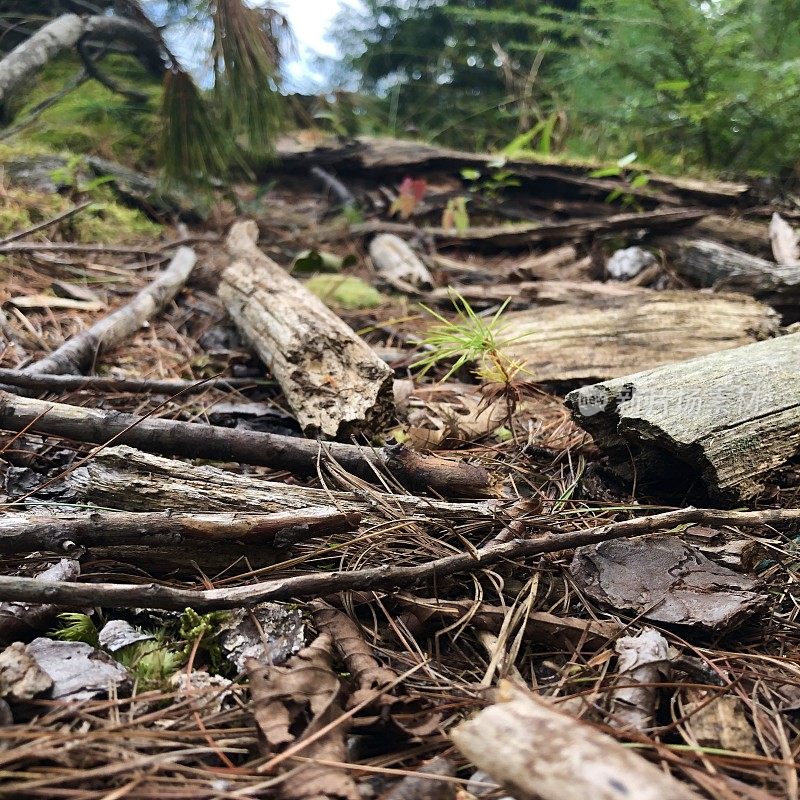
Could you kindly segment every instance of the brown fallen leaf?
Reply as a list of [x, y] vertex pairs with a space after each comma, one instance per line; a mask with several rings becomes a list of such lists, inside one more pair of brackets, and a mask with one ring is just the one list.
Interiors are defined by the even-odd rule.
[[411, 410], [408, 416], [409, 426], [406, 432], [409, 440], [416, 450], [435, 449], [439, 447], [449, 447], [470, 442], [490, 435], [505, 423], [508, 413], [507, 404], [500, 402], [488, 402], [483, 398], [469, 394], [464, 394], [450, 401], [444, 402], [428, 402], [423, 407]]
[[[342, 686], [332, 667], [332, 637], [325, 632], [282, 666], [267, 666], [250, 657], [246, 663], [261, 752], [268, 756], [274, 755], [288, 746], [302, 741], [343, 715], [341, 700]], [[305, 761], [298, 764], [289, 759], [280, 766], [287, 776], [279, 786], [280, 796], [286, 800], [361, 800], [353, 780], [347, 772], [338, 768]], [[312, 741], [298, 753], [303, 757], [328, 762], [343, 762], [347, 758], [345, 738], [348, 726], [344, 720], [325, 734]]]
[[423, 709], [417, 699], [402, 695], [402, 685], [397, 685], [398, 676], [394, 671], [381, 665], [373, 655], [370, 647], [364, 639], [357, 623], [347, 615], [322, 600], [310, 602], [316, 628], [330, 635], [356, 686], [347, 703], [348, 710], [365, 702], [367, 714], [360, 714], [353, 722], [363, 728], [374, 725], [385, 727], [388, 722], [399, 733], [407, 737], [420, 737], [428, 735], [437, 729], [441, 716]]

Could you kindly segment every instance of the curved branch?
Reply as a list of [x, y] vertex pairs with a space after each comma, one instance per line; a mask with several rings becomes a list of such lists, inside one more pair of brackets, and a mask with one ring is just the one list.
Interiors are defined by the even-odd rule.
[[45, 25], [0, 61], [0, 105], [4, 104], [10, 96], [51, 60], [64, 51], [76, 47], [82, 48], [87, 41], [101, 42], [124, 41], [132, 45], [135, 55], [145, 66], [154, 71], [162, 71], [170, 67], [170, 60], [157, 32], [142, 23], [121, 17], [107, 16], [93, 16], [82, 18], [74, 14], [64, 14]]

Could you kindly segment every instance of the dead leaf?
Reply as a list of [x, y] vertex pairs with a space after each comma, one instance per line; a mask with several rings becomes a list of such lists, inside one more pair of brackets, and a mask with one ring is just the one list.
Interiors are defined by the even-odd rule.
[[[274, 755], [294, 743], [302, 740], [342, 716], [343, 712], [340, 702], [342, 687], [332, 668], [332, 637], [324, 632], [284, 665], [267, 667], [251, 657], [246, 662], [261, 750], [264, 755]], [[280, 785], [280, 795], [287, 800], [361, 800], [356, 786], [348, 772], [337, 768], [309, 762], [297, 762], [288, 759], [283, 765], [288, 775]], [[344, 762], [347, 755], [345, 739], [348, 725], [343, 722], [299, 752], [304, 757], [326, 761]]]
[[408, 414], [409, 426], [406, 432], [413, 447], [420, 450], [443, 447], [447, 448], [474, 441], [492, 434], [506, 422], [508, 411], [506, 404], [501, 402], [488, 402], [483, 398], [468, 394], [463, 394], [456, 399], [444, 402], [428, 402], [421, 408], [412, 409]]
[[791, 226], [779, 215], [776, 211], [772, 216], [769, 227], [769, 235], [773, 254], [777, 264], [783, 266], [800, 265], [800, 238]]

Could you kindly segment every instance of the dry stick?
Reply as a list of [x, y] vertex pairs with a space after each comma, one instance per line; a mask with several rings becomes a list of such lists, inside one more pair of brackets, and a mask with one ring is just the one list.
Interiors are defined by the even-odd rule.
[[617, 522], [582, 531], [544, 534], [535, 538], [488, 546], [471, 552], [455, 554], [417, 565], [395, 567], [388, 565], [352, 571], [319, 572], [279, 579], [238, 587], [198, 591], [173, 588], [157, 584], [136, 585], [114, 584], [72, 584], [64, 582], [43, 583], [30, 578], [0, 575], [0, 600], [13, 600], [64, 605], [93, 605], [109, 607], [148, 608], [183, 610], [189, 605], [199, 612], [253, 606], [263, 602], [305, 597], [321, 597], [338, 592], [356, 590], [392, 589], [431, 579], [437, 580], [456, 573], [475, 571], [504, 560], [563, 551], [616, 539], [640, 536], [682, 525], [707, 524], [753, 526], [800, 521], [800, 509], [776, 509], [746, 512], [689, 508]]
[[12, 369], [0, 369], [0, 385], [44, 392], [64, 392], [85, 390], [94, 392], [173, 395], [205, 392], [210, 389], [232, 390], [275, 386], [275, 382], [259, 378], [227, 378], [221, 377], [196, 381], [175, 379], [171, 380], [154, 380], [143, 378], [120, 378], [93, 376], [34, 374]]
[[78, 515], [11, 515], [0, 517], [0, 553], [4, 554], [45, 550], [57, 552], [67, 551], [76, 546], [158, 545], [179, 546], [185, 539], [263, 544], [287, 537], [294, 541], [319, 535], [346, 532], [357, 528], [362, 517], [357, 513], [344, 513], [332, 507], [318, 506], [282, 512], [262, 514], [246, 513], [182, 513], [154, 512], [148, 513], [95, 511]]
[[24, 372], [58, 374], [83, 372], [89, 367], [102, 348], [110, 348], [119, 344], [140, 329], [144, 323], [162, 311], [172, 300], [185, 284], [196, 262], [196, 255], [190, 248], [180, 247], [169, 265], [153, 283], [143, 289], [126, 305], [95, 323], [87, 330], [69, 340], [48, 356], [26, 367]]
[[51, 218], [26, 229], [10, 235], [0, 241], [1, 246], [25, 237], [31, 234], [63, 221], [81, 212], [93, 204], [93, 201], [86, 201]]
[[484, 468], [467, 462], [418, 453], [403, 446], [392, 446], [375, 449], [337, 443], [322, 443], [312, 440], [267, 433], [225, 428], [180, 421], [150, 418], [119, 412], [85, 408], [21, 397], [0, 391], [0, 429], [35, 432], [88, 443], [105, 444], [113, 439], [116, 444], [127, 444], [148, 452], [267, 466], [305, 475], [316, 475], [321, 448], [347, 471], [366, 480], [374, 480], [379, 470], [388, 470], [405, 485], [414, 488], [428, 488], [442, 494], [472, 497], [485, 496], [492, 493], [490, 476]]

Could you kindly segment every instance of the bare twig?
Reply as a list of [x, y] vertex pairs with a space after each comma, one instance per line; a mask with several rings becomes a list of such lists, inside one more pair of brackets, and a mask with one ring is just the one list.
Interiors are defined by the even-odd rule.
[[627, 520], [581, 531], [545, 534], [533, 539], [518, 540], [444, 557], [418, 565], [393, 567], [386, 565], [361, 570], [313, 573], [232, 588], [197, 591], [178, 589], [156, 584], [148, 585], [43, 583], [28, 578], [0, 575], [0, 599], [50, 603], [60, 605], [96, 605], [112, 607], [139, 607], [181, 610], [189, 605], [199, 611], [233, 608], [296, 597], [319, 597], [342, 591], [397, 588], [462, 572], [476, 571], [504, 560], [563, 551], [615, 539], [639, 536], [688, 524], [710, 523], [749, 526], [796, 522], [800, 520], [800, 509], [781, 509], [743, 512], [689, 508]]
[[140, 291], [128, 304], [100, 320], [87, 330], [69, 340], [48, 356], [26, 367], [25, 371], [29, 373], [80, 373], [86, 370], [102, 348], [110, 348], [124, 341], [139, 329], [148, 320], [159, 313], [168, 305], [185, 284], [196, 262], [195, 252], [189, 248], [181, 247], [176, 253], [167, 269], [162, 272], [154, 282]]

